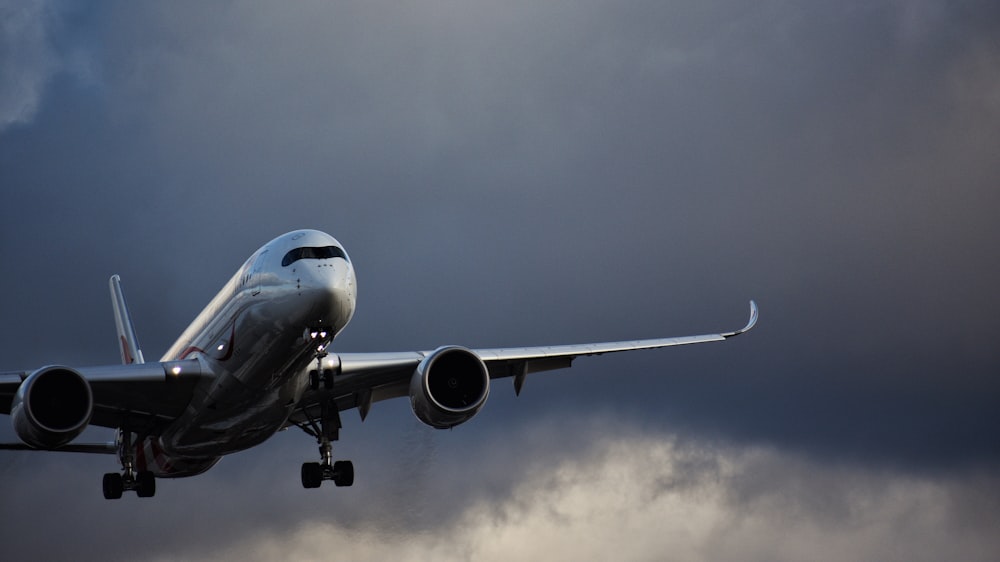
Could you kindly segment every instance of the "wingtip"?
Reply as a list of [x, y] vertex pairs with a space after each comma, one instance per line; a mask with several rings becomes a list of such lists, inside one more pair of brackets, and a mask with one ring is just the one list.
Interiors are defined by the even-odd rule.
[[752, 329], [756, 325], [758, 318], [758, 308], [756, 303], [754, 300], [750, 300], [750, 315], [747, 324], [739, 330], [733, 332], [729, 332], [721, 335], [727, 338], [742, 334]]
[[741, 331], [742, 333], [751, 329], [756, 325], [758, 318], [758, 307], [755, 301], [751, 299], [749, 303], [750, 305], [750, 316], [747, 324]]

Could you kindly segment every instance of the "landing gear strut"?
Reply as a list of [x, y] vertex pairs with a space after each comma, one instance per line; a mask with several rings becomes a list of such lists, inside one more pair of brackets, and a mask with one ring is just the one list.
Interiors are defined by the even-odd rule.
[[121, 473], [106, 473], [103, 477], [102, 487], [105, 499], [118, 499], [122, 497], [124, 491], [136, 491], [138, 497], [151, 497], [155, 495], [156, 484], [154, 474], [150, 471], [135, 471], [133, 437], [130, 430], [118, 429], [119, 456], [123, 469]]
[[337, 440], [341, 424], [339, 412], [333, 399], [323, 403], [318, 425], [316, 419], [310, 419], [307, 424], [298, 425], [304, 431], [317, 439], [321, 458], [320, 462], [305, 462], [301, 468], [301, 480], [304, 488], [318, 488], [324, 480], [332, 480], [337, 487], [352, 486], [354, 479], [354, 470], [352, 461], [332, 461], [332, 441]]
[[[336, 486], [352, 486], [354, 479], [353, 464], [349, 461], [332, 461], [332, 441], [337, 441], [341, 424], [339, 410], [331, 392], [322, 404], [318, 420], [310, 414], [306, 422], [296, 423], [304, 431], [315, 438], [319, 444], [320, 462], [307, 462], [301, 466], [301, 480], [304, 488], [318, 488], [324, 480], [332, 480]], [[307, 341], [315, 342], [316, 348], [316, 368], [309, 372], [310, 389], [318, 391], [321, 385], [326, 390], [333, 390], [336, 371], [330, 368], [324, 368], [323, 361], [327, 356], [326, 348], [332, 339], [332, 335], [323, 328], [314, 328], [305, 330], [304, 337]]]

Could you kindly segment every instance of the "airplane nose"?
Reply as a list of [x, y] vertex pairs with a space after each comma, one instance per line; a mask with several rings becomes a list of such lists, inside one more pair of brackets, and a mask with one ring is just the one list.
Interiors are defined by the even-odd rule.
[[336, 259], [301, 272], [298, 283], [300, 293], [307, 296], [313, 306], [312, 315], [318, 322], [332, 326], [337, 330], [343, 328], [355, 313], [355, 276], [350, 263], [340, 259]]

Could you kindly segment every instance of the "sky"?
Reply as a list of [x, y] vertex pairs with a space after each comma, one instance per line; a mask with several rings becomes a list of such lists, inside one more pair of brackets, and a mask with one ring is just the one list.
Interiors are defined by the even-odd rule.
[[[377, 403], [364, 423], [349, 411], [333, 454], [356, 465], [354, 487], [302, 490], [298, 466], [317, 459], [313, 439], [292, 429], [193, 478], [159, 481], [155, 499], [103, 500], [100, 475], [118, 468], [112, 457], [26, 452], [0, 453], [0, 537], [5, 559], [144, 560], [312, 559], [493, 560], [517, 558], [663, 560], [996, 560], [1000, 554], [1000, 345], [1000, 252], [1000, 5], [987, 1], [600, 1], [353, 1], [285, 3], [111, 2], [82, 6], [72, 2], [0, 0], [0, 293], [0, 370], [118, 362], [107, 278], [120, 273], [146, 357], [158, 357], [253, 251], [277, 235], [299, 228], [323, 229], [344, 244], [358, 272], [359, 308], [333, 351], [408, 351], [448, 344], [489, 347], [595, 342], [719, 332], [742, 327], [751, 297], [760, 305], [760, 323], [751, 333], [724, 343], [579, 359], [571, 369], [530, 376], [520, 397], [499, 380], [479, 416], [449, 431], [432, 430], [415, 419], [406, 399]], [[1, 418], [0, 441], [16, 438]]]

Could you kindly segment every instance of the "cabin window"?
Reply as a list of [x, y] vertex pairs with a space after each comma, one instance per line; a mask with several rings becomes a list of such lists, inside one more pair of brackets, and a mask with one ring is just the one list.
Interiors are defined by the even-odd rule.
[[342, 249], [336, 246], [328, 246], [324, 247], [300, 247], [292, 250], [287, 253], [280, 264], [285, 267], [301, 259], [329, 259], [338, 257], [347, 260], [347, 256]]

